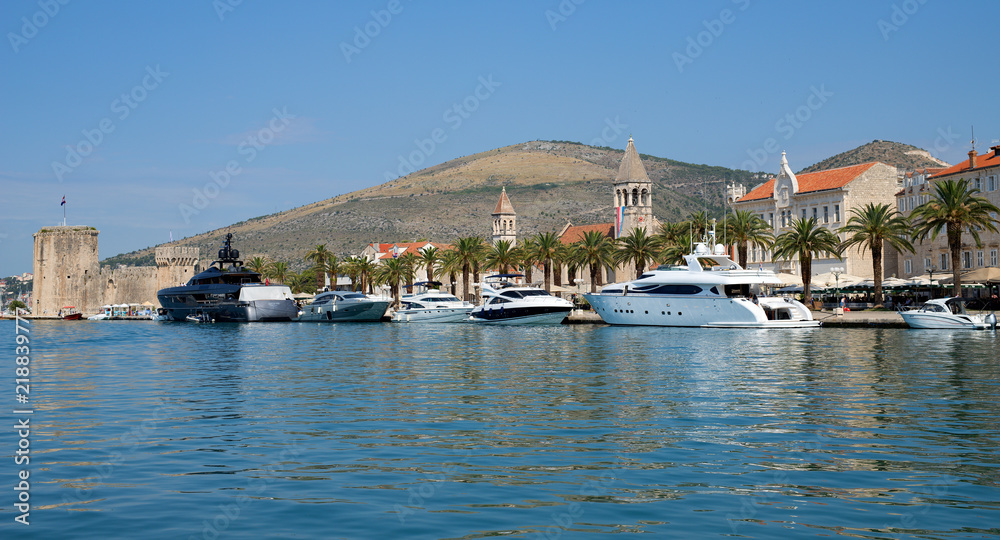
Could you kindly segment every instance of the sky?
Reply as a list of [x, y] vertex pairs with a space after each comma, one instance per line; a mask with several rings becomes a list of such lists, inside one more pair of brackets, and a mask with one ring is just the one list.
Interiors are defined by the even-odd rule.
[[97, 227], [102, 259], [379, 184], [405, 173], [466, 155], [531, 140], [567, 140], [623, 149], [631, 135], [639, 152], [681, 161], [776, 173], [783, 150], [794, 171], [876, 139], [913, 144], [952, 164], [967, 158], [974, 126], [979, 153], [1000, 142], [1000, 109], [995, 105], [1000, 73], [994, 2], [923, 0], [809, 2], [732, 0], [610, 2], [595, 0], [422, 2], [387, 0], [341, 2], [238, 0], [119, 1], [5, 0], [0, 4], [0, 115], [6, 128], [0, 131], [0, 277], [32, 271], [32, 234], [44, 227], [65, 223]]

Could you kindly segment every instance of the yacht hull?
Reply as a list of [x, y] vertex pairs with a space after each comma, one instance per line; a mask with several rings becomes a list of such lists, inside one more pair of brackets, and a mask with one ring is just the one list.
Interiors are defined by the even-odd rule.
[[348, 305], [340, 304], [327, 304], [319, 306], [307, 306], [299, 316], [298, 320], [304, 322], [376, 322], [381, 320], [389, 305], [389, 301], [354, 302]]
[[746, 298], [681, 297], [630, 295], [586, 294], [584, 296], [606, 323], [614, 325], [685, 327], [750, 328], [804, 328], [820, 326], [820, 322], [813, 319], [807, 309], [800, 303], [784, 299], [765, 298], [756, 303]]
[[912, 328], [921, 329], [983, 329], [987, 328], [986, 322], [970, 316], [915, 312], [902, 312], [901, 315], [906, 324]]
[[406, 310], [398, 310], [393, 316], [391, 321], [395, 322], [432, 323], [457, 323], [469, 321], [471, 307], [463, 308], [437, 308]]
[[526, 310], [520, 311], [515, 309], [507, 310], [474, 309], [470, 315], [470, 320], [475, 323], [501, 325], [556, 325], [561, 324], [571, 311], [572, 307], [553, 306], [555, 307], [543, 307], [532, 310]]
[[220, 322], [252, 322], [293, 321], [298, 315], [298, 308], [294, 301], [288, 300], [255, 300], [247, 302], [238, 301], [200, 302], [191, 297], [182, 302], [176, 300], [176, 295], [170, 295], [171, 301], [162, 296], [158, 298], [160, 303], [167, 311], [167, 315], [171, 320], [180, 321], [186, 320], [188, 316], [197, 316], [203, 313]]

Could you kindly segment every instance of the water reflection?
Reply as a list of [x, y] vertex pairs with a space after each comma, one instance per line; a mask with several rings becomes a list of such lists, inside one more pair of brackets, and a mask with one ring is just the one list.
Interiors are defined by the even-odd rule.
[[[778, 536], [805, 531], [881, 537], [899, 532], [944, 537], [988, 529], [997, 521], [996, 437], [997, 334], [820, 328], [789, 332], [606, 327], [482, 328], [475, 325], [375, 325], [82, 323], [68, 333], [69, 325], [40, 326], [37, 407], [47, 413], [38, 418], [37, 498], [45, 501], [36, 531], [83, 537], [78, 509], [92, 510], [87, 533], [140, 530], [121, 510], [163, 527], [166, 536], [204, 535], [202, 522], [216, 519], [220, 507], [240, 501], [241, 517], [216, 530], [247, 537], [264, 528], [276, 535], [324, 535], [335, 515], [338, 535], [369, 536], [375, 522], [383, 536], [457, 537], [510, 534], [558, 536], [629, 531], [703, 536], [736, 534]], [[175, 520], [180, 511], [193, 516], [190, 523]]]

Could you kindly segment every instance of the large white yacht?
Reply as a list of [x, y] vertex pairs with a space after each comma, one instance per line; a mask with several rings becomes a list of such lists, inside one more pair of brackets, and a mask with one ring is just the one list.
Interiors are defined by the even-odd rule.
[[[403, 296], [401, 300], [401, 306], [392, 316], [392, 322], [425, 322], [430, 323], [453, 322], [467, 322], [473, 305], [437, 288], [433, 289], [428, 288], [423, 291], [415, 294]], [[441, 287], [441, 282], [420, 282], [412, 284], [415, 287]]]
[[499, 274], [486, 277], [480, 286], [483, 299], [483, 303], [472, 310], [470, 316], [473, 322], [484, 324], [527, 325], [560, 324], [573, 309], [573, 304], [567, 300], [554, 296], [540, 288], [518, 284], [516, 280], [524, 276], [520, 274]]
[[695, 327], [795, 328], [820, 326], [820, 322], [813, 319], [811, 312], [801, 303], [793, 299], [755, 295], [763, 285], [781, 286], [782, 282], [772, 271], [744, 269], [726, 255], [723, 245], [717, 245], [713, 253], [704, 242], [695, 245], [694, 253], [684, 256], [684, 265], [665, 265], [641, 275], [638, 279], [625, 283], [609, 284], [598, 293], [584, 294], [585, 297], [605, 322], [614, 325], [637, 325]]

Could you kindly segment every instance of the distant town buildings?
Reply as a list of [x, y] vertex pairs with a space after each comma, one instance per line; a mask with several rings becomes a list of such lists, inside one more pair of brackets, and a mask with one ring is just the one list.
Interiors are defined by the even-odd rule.
[[[895, 194], [896, 208], [908, 217], [916, 207], [928, 201], [933, 193], [933, 184], [948, 179], [968, 179], [972, 187], [981, 191], [979, 195], [1000, 207], [1000, 145], [991, 147], [990, 152], [978, 155], [974, 149], [969, 152], [969, 159], [948, 168], [919, 171], [905, 177], [903, 188]], [[951, 258], [946, 236], [943, 232], [935, 240], [927, 239], [922, 242], [914, 242], [915, 253], [902, 255], [893, 271], [903, 278], [940, 272], [940, 278], [952, 271], [952, 265], [956, 263]], [[983, 230], [980, 235], [983, 245], [976, 246], [971, 235], [963, 232], [961, 260], [957, 262], [962, 270], [971, 270], [987, 267], [997, 267], [1000, 248], [1000, 235]]]
[[[875, 162], [797, 175], [793, 174], [783, 151], [778, 175], [732, 202], [733, 209], [750, 211], [760, 216], [772, 228], [775, 237], [788, 230], [794, 218], [802, 219], [815, 218], [820, 225], [831, 230], [843, 241], [846, 235], [836, 232], [850, 219], [852, 210], [868, 204], [894, 204], [893, 195], [898, 189], [897, 168], [880, 162]], [[854, 248], [842, 254], [843, 261], [829, 254], [815, 254], [812, 269], [813, 274], [828, 272], [834, 266], [844, 267], [848, 274], [870, 278], [874, 276], [870, 251]], [[774, 260], [771, 250], [750, 247], [748, 265], [761, 266], [778, 272], [799, 273], [798, 260]], [[886, 277], [895, 273], [896, 258], [894, 253], [886, 253], [884, 264]], [[730, 195], [740, 194], [738, 189]]]

